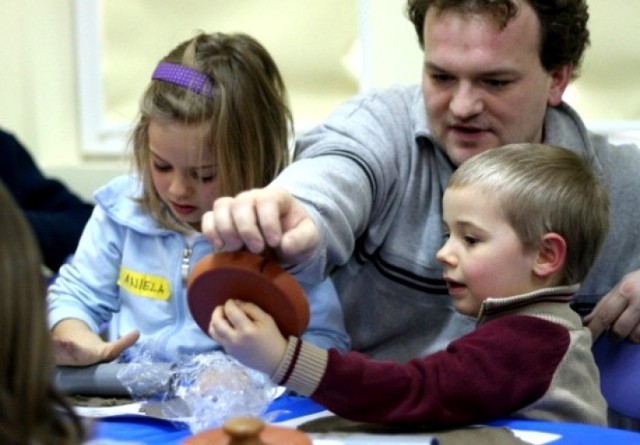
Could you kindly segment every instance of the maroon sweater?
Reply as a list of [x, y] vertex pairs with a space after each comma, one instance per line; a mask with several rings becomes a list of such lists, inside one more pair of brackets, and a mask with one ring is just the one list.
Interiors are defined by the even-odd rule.
[[445, 350], [403, 364], [389, 361], [376, 361], [356, 352], [341, 354], [335, 350], [325, 351], [291, 337], [286, 355], [272, 379], [318, 402], [337, 415], [354, 420], [379, 423], [434, 424], [441, 426], [461, 426], [510, 416], [606, 425], [606, 406], [599, 388], [599, 376], [591, 352], [591, 335], [568, 305], [577, 285], [547, 289], [509, 298], [486, 300], [480, 313], [477, 330], [452, 342]]

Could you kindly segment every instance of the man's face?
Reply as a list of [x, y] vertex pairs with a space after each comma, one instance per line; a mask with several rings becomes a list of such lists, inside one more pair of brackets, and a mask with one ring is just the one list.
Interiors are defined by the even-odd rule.
[[539, 58], [540, 25], [535, 13], [526, 2], [519, 2], [520, 12], [502, 31], [488, 16], [429, 10], [425, 19], [424, 46], [423, 93], [432, 136], [456, 165], [485, 150], [510, 143], [542, 142], [544, 114], [548, 105], [555, 106], [559, 104], [571, 74], [571, 66], [565, 66], [551, 73], [544, 71]]

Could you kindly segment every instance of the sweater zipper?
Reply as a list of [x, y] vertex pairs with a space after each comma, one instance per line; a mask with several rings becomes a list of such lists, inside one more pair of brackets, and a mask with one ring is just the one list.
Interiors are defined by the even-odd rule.
[[[163, 339], [162, 343], [166, 349], [168, 343], [181, 331], [184, 325], [186, 316], [182, 304], [182, 298], [175, 298], [173, 304], [176, 305], [176, 320], [172, 330], [168, 332]], [[182, 256], [180, 264], [180, 276], [183, 288], [179, 292], [185, 292], [189, 272], [189, 268], [192, 251], [192, 247], [189, 245], [183, 248]]]
[[192, 251], [192, 246], [186, 246], [183, 251], [181, 266], [181, 276], [183, 288], [187, 288], [187, 283], [189, 272], [189, 268]]

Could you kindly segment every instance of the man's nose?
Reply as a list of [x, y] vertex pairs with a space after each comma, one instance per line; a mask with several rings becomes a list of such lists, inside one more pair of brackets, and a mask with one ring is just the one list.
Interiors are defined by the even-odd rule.
[[483, 110], [484, 106], [482, 94], [479, 88], [475, 87], [471, 84], [467, 83], [461, 83], [455, 91], [454, 91], [450, 101], [449, 108], [452, 114], [456, 117], [463, 120], [480, 114]]

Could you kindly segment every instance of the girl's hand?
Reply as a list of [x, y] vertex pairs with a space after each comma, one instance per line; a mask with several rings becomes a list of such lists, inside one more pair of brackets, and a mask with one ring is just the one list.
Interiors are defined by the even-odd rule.
[[52, 337], [54, 361], [56, 365], [73, 366], [88, 366], [103, 362], [109, 362], [114, 360], [127, 348], [133, 345], [139, 339], [139, 331], [133, 331], [112, 342], [106, 342], [87, 327], [89, 326], [78, 320], [69, 319], [61, 321], [54, 329]]
[[211, 337], [224, 347], [226, 352], [245, 365], [271, 375], [275, 372], [284, 356], [287, 344], [287, 340], [281, 334], [272, 317], [254, 304], [235, 300], [229, 300], [222, 306], [216, 307], [212, 315], [209, 330]]

